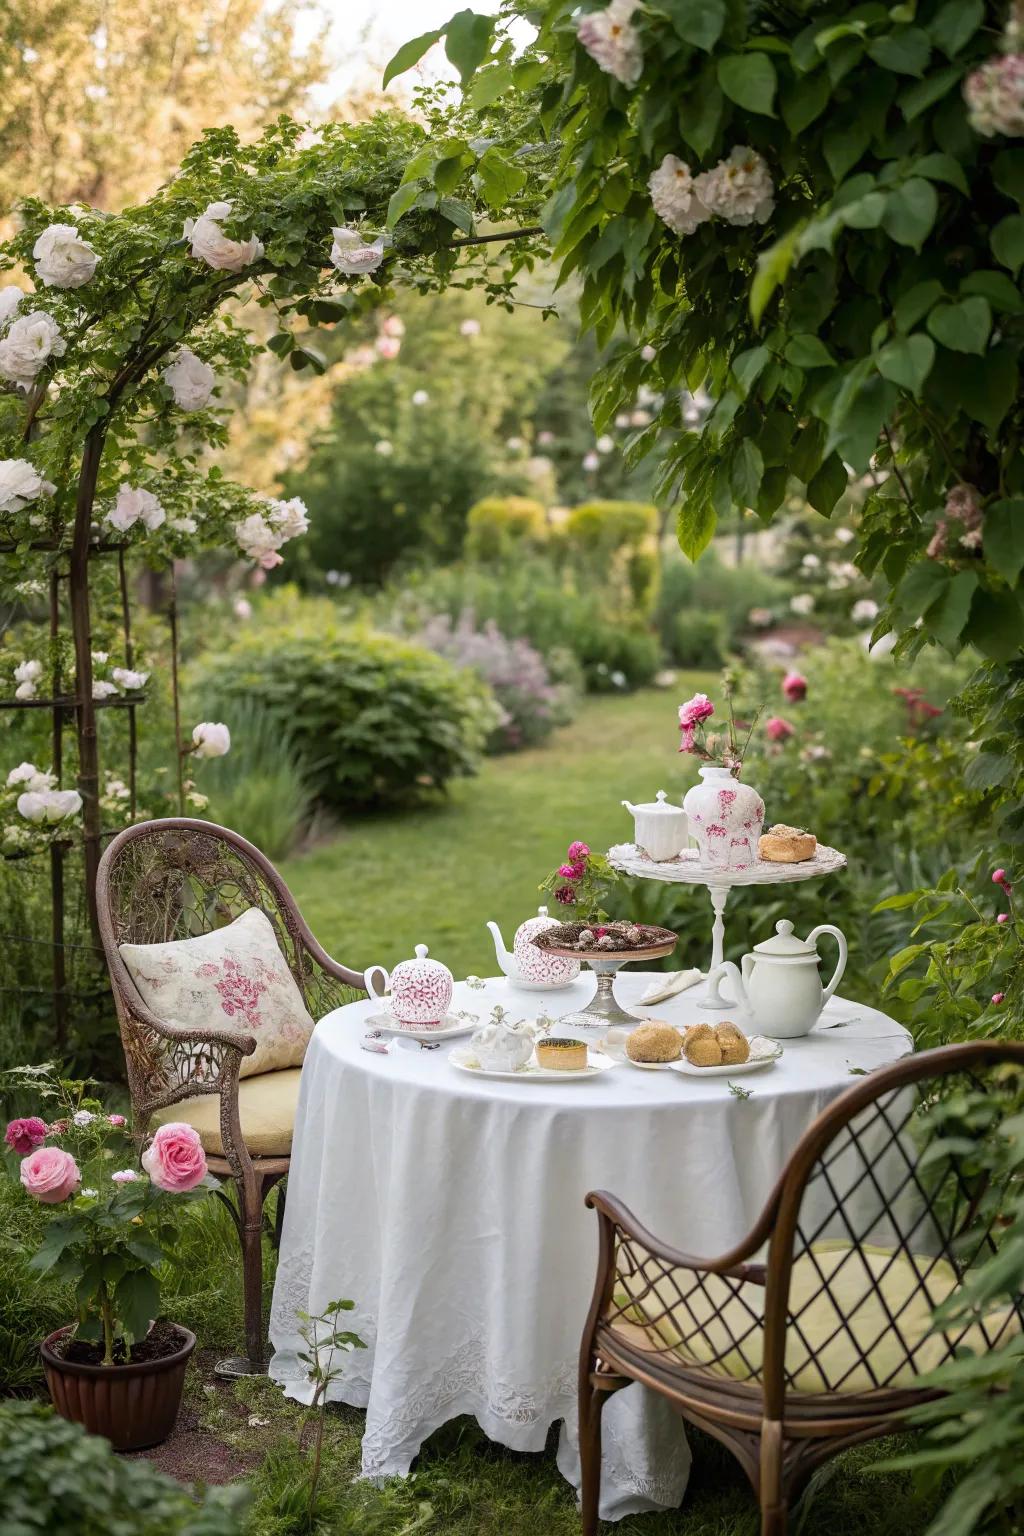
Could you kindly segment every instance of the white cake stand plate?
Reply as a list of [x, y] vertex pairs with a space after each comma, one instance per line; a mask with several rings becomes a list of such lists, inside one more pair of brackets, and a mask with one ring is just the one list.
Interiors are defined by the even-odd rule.
[[[671, 860], [655, 861], [634, 844], [620, 844], [609, 849], [607, 857], [614, 869], [634, 877], [668, 883], [702, 885], [708, 890], [713, 911], [712, 952], [705, 976], [712, 976], [724, 960], [725, 910], [732, 887], [793, 883], [826, 876], [847, 867], [846, 856], [834, 848], [819, 844], [813, 858], [797, 863], [780, 863], [762, 860], [744, 868], [733, 869], [703, 866], [697, 851], [690, 848]], [[709, 983], [701, 1000], [706, 1008], [722, 1008], [734, 1006], [721, 997], [716, 979]]]

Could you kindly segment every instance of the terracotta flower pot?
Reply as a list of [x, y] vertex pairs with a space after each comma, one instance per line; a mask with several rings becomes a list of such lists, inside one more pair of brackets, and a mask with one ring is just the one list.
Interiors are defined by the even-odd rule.
[[118, 1451], [148, 1448], [165, 1440], [174, 1428], [182, 1397], [186, 1367], [196, 1343], [194, 1334], [179, 1326], [182, 1344], [176, 1353], [156, 1360], [107, 1367], [68, 1361], [57, 1355], [52, 1345], [72, 1331], [70, 1324], [47, 1337], [40, 1346], [46, 1381], [55, 1410], [66, 1419], [82, 1425], [88, 1432], [106, 1437]]

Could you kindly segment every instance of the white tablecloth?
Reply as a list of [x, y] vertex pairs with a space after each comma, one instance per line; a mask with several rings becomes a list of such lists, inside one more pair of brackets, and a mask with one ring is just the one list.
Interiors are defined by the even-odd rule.
[[[360, 1048], [374, 1003], [358, 1002], [326, 1016], [316, 1027], [304, 1064], [271, 1322], [272, 1376], [300, 1401], [312, 1397], [298, 1353], [297, 1309], [315, 1315], [336, 1297], [352, 1298], [357, 1307], [345, 1320], [370, 1346], [347, 1356], [331, 1397], [367, 1410], [361, 1465], [365, 1476], [405, 1475], [425, 1438], [456, 1415], [473, 1415], [490, 1439], [520, 1451], [542, 1451], [550, 1425], [563, 1420], [558, 1460], [564, 1475], [578, 1485], [575, 1425], [577, 1354], [596, 1271], [597, 1222], [582, 1202], [588, 1189], [606, 1188], [625, 1200], [647, 1227], [682, 1249], [710, 1257], [737, 1244], [755, 1220], [797, 1139], [813, 1117], [853, 1081], [851, 1069], [875, 1069], [910, 1051], [909, 1035], [885, 1014], [836, 997], [810, 1036], [787, 1043], [776, 1065], [738, 1080], [752, 1091], [746, 1100], [731, 1095], [726, 1078], [693, 1079], [674, 1072], [645, 1072], [624, 1063], [597, 1078], [559, 1083], [474, 1079], [447, 1062], [450, 1045], [378, 1055]], [[678, 1504], [686, 1487], [690, 1458], [681, 1424], [657, 1395], [635, 1385], [613, 1396], [604, 1412], [603, 1518]], [[528, 1018], [542, 1008], [553, 1017], [584, 1004], [595, 984], [588, 972], [567, 991], [517, 993], [500, 977], [478, 991], [459, 983], [453, 1005], [486, 1015], [497, 1001]], [[681, 1023], [707, 1016], [685, 992], [645, 1012]], [[653, 977], [625, 970], [615, 988], [630, 1007]]]

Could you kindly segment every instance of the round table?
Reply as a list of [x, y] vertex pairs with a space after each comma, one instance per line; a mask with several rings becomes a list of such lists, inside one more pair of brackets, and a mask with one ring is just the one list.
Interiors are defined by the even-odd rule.
[[[711, 1257], [737, 1244], [754, 1222], [797, 1139], [813, 1118], [861, 1073], [892, 1061], [912, 1049], [907, 1031], [877, 1010], [833, 997], [809, 1037], [784, 1043], [784, 1056], [769, 1068], [734, 1079], [750, 1096], [733, 1094], [728, 1080], [640, 1070], [625, 1062], [592, 1079], [561, 1082], [481, 1079], [459, 1071], [446, 1059], [457, 1040], [426, 1051], [407, 1039], [384, 1055], [363, 1049], [367, 1018], [380, 1004], [363, 999], [320, 1020], [305, 1056], [271, 1320], [272, 1375], [293, 1398], [310, 1401], [297, 1311], [316, 1315], [337, 1297], [356, 1302], [346, 1321], [370, 1346], [346, 1356], [331, 1398], [367, 1409], [361, 1464], [365, 1476], [405, 1475], [425, 1439], [459, 1414], [473, 1415], [490, 1439], [519, 1451], [542, 1452], [551, 1424], [563, 1421], [557, 1464], [577, 1486], [576, 1378], [579, 1343], [596, 1271], [597, 1222], [583, 1204], [586, 1191], [604, 1187], [623, 1199], [647, 1227], [682, 1249]], [[657, 1395], [636, 1384], [614, 1395], [604, 1413], [603, 1519], [678, 1504], [687, 1484], [689, 1453], [681, 1423]], [[486, 1016], [497, 1002], [524, 1018], [581, 1008], [595, 984], [586, 974], [564, 991], [526, 993], [497, 977], [475, 987], [459, 982], [452, 1006]], [[643, 1011], [682, 1024], [700, 1019], [703, 1005], [685, 992]], [[656, 976], [626, 971], [619, 980], [619, 996], [632, 1007]]]

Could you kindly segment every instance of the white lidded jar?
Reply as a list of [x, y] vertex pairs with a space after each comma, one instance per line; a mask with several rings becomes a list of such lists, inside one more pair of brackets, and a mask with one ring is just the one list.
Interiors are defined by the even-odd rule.
[[699, 770], [702, 782], [690, 788], [682, 803], [689, 819], [690, 832], [697, 844], [703, 868], [743, 870], [757, 862], [759, 840], [764, 822], [765, 808], [763, 800], [754, 788], [737, 780], [727, 767], [703, 763]]
[[656, 801], [635, 805], [623, 799], [622, 804], [633, 816], [635, 827], [634, 843], [654, 861], [663, 862], [677, 857], [688, 844], [688, 821], [686, 811], [681, 807], [668, 803], [665, 791], [658, 790]]

